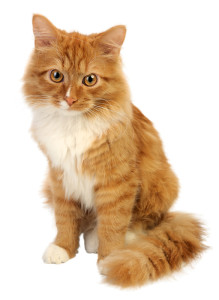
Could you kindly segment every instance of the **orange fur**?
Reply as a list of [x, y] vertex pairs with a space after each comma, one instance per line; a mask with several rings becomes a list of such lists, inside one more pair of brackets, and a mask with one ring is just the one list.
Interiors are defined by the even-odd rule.
[[[34, 123], [32, 128], [33, 136], [49, 160], [49, 174], [45, 183], [44, 192], [55, 213], [57, 229], [57, 236], [54, 243], [67, 251], [69, 257], [73, 257], [77, 251], [79, 234], [88, 232], [97, 225], [99, 245], [98, 250], [98, 258], [102, 270], [108, 281], [124, 287], [144, 284], [147, 280], [153, 280], [180, 268], [183, 262], [188, 262], [199, 254], [205, 247], [202, 242], [203, 229], [199, 222], [193, 216], [177, 213], [169, 213], [168, 211], [178, 195], [178, 181], [169, 164], [163, 150], [160, 138], [152, 123], [131, 103], [128, 86], [121, 68], [120, 49], [125, 37], [125, 26], [116, 26], [101, 34], [83, 35], [76, 32], [69, 33], [56, 29], [44, 16], [34, 15], [33, 22], [35, 41], [35, 48], [24, 78], [24, 91], [27, 102], [35, 111], [42, 111], [46, 119], [51, 111], [58, 115], [68, 90], [70, 89], [70, 97], [77, 100], [63, 112], [66, 116], [63, 127], [68, 133], [68, 126], [75, 118], [69, 114], [76, 112], [80, 113], [91, 128], [91, 144], [81, 154], [81, 161], [73, 152], [72, 148], [66, 149], [65, 154], [72, 150], [73, 155], [70, 161], [74, 162], [74, 176], [86, 184], [87, 180], [93, 180], [93, 188], [94, 200], [92, 208], [87, 209], [82, 205], [88, 205], [86, 201], [73, 195], [67, 198], [65, 183], [66, 170], [63, 165], [57, 166], [52, 159], [55, 154], [50, 153], [46, 144], [39, 134], [42, 125]], [[98, 75], [97, 85], [88, 88], [82, 84], [83, 77], [93, 72]], [[50, 69], [56, 69], [64, 73], [64, 81], [60, 83], [50, 81], [49, 74]], [[84, 144], [77, 132], [69, 131], [64, 142], [75, 133], [76, 143]], [[134, 234], [134, 242], [126, 242], [125, 237], [127, 232]], [[52, 129], [52, 133], [61, 130], [58, 125]], [[54, 137], [54, 145], [60, 146]], [[81, 188], [81, 195], [86, 192]]]
[[129, 244], [124, 246], [123, 249], [112, 252], [104, 261], [102, 267], [104, 267], [104, 273], [108, 282], [114, 284], [124, 287], [133, 286], [139, 286], [148, 281], [155, 280], [174, 271], [178, 270], [182, 267], [183, 263], [188, 263], [199, 255], [206, 247], [200, 242], [204, 233], [202, 226], [194, 217], [187, 214], [179, 213], [167, 213], [161, 223], [152, 229], [150, 229], [146, 232], [139, 232], [136, 236], [135, 242]]

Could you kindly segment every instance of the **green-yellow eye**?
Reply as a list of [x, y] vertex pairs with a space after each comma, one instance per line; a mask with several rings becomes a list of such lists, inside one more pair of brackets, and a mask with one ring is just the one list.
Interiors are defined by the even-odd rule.
[[85, 85], [91, 87], [89, 86], [94, 86], [97, 82], [97, 75], [96, 75], [93, 73], [90, 74], [85, 76], [83, 79], [82, 83]]
[[50, 78], [53, 82], [58, 83], [62, 81], [63, 81], [64, 77], [64, 76], [59, 70], [55, 69], [53, 69], [50, 74]]

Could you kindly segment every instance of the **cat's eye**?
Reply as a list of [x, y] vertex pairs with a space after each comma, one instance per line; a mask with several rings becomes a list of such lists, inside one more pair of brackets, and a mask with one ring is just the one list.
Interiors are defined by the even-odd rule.
[[82, 83], [85, 85], [91, 87], [89, 86], [94, 86], [97, 82], [97, 74], [96, 76], [93, 72], [92, 74], [86, 75], [83, 79]]
[[58, 83], [62, 81], [63, 81], [64, 77], [64, 75], [58, 70], [57, 69], [53, 69], [50, 73], [50, 78], [53, 82]]

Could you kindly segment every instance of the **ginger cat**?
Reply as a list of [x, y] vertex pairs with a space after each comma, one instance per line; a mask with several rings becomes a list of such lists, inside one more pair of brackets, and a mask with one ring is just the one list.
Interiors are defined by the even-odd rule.
[[49, 204], [53, 207], [57, 226], [57, 235], [53, 243], [49, 245], [43, 257], [45, 263], [62, 263], [74, 257], [79, 246], [79, 235], [84, 233], [86, 251], [98, 253], [98, 264], [101, 273], [105, 275], [108, 282], [124, 287], [141, 285], [150, 280], [154, 280], [181, 267], [184, 262], [189, 262], [205, 249], [202, 241], [203, 231], [201, 223], [189, 214], [168, 212], [178, 193], [178, 181], [165, 156], [159, 136], [152, 124], [131, 102], [128, 86], [121, 65], [120, 50], [125, 38], [126, 30], [125, 26], [116, 26], [100, 34], [83, 35], [77, 32], [68, 33], [58, 29], [47, 19], [40, 15], [33, 15], [33, 30], [35, 37], [35, 48], [24, 77], [24, 92], [27, 103], [31, 106], [33, 113], [32, 133], [35, 140], [48, 159], [49, 171], [45, 184], [44, 192]]

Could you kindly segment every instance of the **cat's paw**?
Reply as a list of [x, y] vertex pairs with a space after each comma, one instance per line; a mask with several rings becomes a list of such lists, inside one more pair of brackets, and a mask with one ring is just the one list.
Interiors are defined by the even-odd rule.
[[98, 269], [101, 275], [107, 275], [108, 268], [106, 266], [104, 262], [104, 259], [102, 259], [98, 261]]
[[88, 253], [97, 253], [98, 251], [98, 246], [99, 242], [98, 241], [97, 230], [95, 227], [94, 229], [89, 231], [84, 234], [85, 248]]
[[69, 260], [70, 257], [65, 249], [58, 246], [54, 244], [50, 244], [46, 250], [43, 256], [43, 261], [48, 264], [58, 264], [63, 263]]

